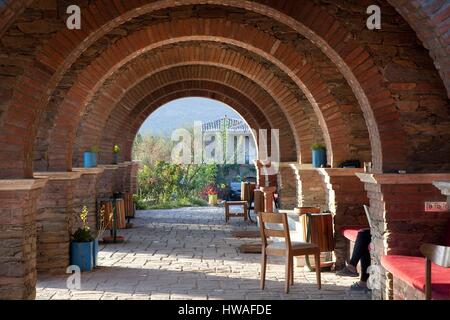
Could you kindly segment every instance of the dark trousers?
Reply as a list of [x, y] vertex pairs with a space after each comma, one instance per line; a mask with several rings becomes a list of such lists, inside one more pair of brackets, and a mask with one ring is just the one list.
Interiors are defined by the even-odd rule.
[[371, 263], [371, 259], [369, 249], [369, 245], [371, 241], [371, 237], [370, 230], [365, 230], [358, 232], [353, 251], [352, 256], [350, 260], [350, 264], [355, 267], [356, 267], [360, 260], [361, 263], [361, 268], [360, 281], [366, 282], [369, 277], [367, 270]]

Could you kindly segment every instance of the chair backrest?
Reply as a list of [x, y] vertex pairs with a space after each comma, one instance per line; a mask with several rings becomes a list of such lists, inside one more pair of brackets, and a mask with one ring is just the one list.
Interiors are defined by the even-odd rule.
[[426, 300], [430, 300], [432, 297], [432, 263], [445, 268], [450, 268], [450, 247], [442, 246], [431, 244], [422, 244], [420, 248], [421, 253], [426, 257], [426, 264], [425, 281], [426, 279], [425, 288], [425, 296]]
[[318, 207], [298, 207], [294, 209], [295, 212], [300, 215], [311, 213], [320, 213], [321, 211], [322, 210]]
[[367, 219], [368, 223], [370, 228], [372, 229], [372, 224], [370, 214], [370, 210], [369, 206], [365, 205], [363, 205]]
[[[288, 248], [291, 246], [291, 243], [289, 231], [287, 215], [286, 213], [262, 213], [262, 212], [258, 214], [259, 218], [259, 225], [262, 241], [264, 246], [267, 246], [267, 238], [270, 237], [284, 238]], [[265, 225], [267, 224], [276, 225], [276, 228], [271, 226]]]
[[431, 244], [422, 244], [420, 248], [421, 253], [429, 260], [435, 264], [442, 267], [446, 268], [450, 268], [450, 247], [443, 246]]

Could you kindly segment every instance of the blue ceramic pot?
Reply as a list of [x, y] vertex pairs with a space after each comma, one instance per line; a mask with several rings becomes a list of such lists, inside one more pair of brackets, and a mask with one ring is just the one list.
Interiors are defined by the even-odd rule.
[[325, 166], [327, 162], [326, 151], [325, 149], [314, 149], [316, 150], [312, 150], [312, 163], [314, 168], [320, 168], [322, 165]]
[[93, 268], [93, 242], [71, 242], [71, 265], [75, 265], [79, 266], [81, 271], [91, 271]]
[[98, 239], [95, 239], [93, 242], [93, 251], [92, 249], [93, 255], [93, 268], [96, 268], [98, 263], [98, 259], [99, 245]]

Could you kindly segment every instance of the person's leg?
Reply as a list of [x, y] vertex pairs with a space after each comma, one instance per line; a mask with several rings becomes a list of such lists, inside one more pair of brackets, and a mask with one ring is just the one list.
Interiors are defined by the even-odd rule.
[[[370, 254], [368, 248], [371, 241], [371, 239], [370, 230], [364, 230], [359, 232], [358, 231], [357, 239], [356, 239], [353, 251], [352, 256], [349, 263], [352, 266], [356, 268], [356, 267], [359, 262], [363, 257], [366, 259], [368, 254], [369, 256], [369, 266], [370, 264]], [[365, 259], [365, 264], [367, 261], [367, 260], [366, 261]]]
[[[337, 275], [342, 276], [350, 276], [357, 277], [358, 273], [356, 268], [359, 262], [364, 258], [365, 267], [367, 268], [366, 264], [367, 260], [367, 254], [369, 254], [369, 266], [370, 264], [370, 255], [368, 249], [371, 240], [370, 235], [370, 230], [365, 230], [358, 232], [357, 238], [356, 238], [352, 254], [350, 261], [345, 268], [337, 272]], [[363, 270], [361, 270], [361, 276], [364, 272]], [[360, 269], [364, 269], [363, 268], [362, 264]], [[366, 268], [365, 273], [367, 270]]]

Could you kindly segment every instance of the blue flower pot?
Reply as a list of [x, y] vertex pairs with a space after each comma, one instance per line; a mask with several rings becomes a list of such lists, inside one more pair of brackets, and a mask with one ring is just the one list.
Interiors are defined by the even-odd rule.
[[118, 153], [114, 153], [113, 158], [113, 164], [118, 164], [119, 162], [119, 155]]
[[84, 152], [83, 157], [84, 162], [84, 166], [85, 168], [89, 168], [96, 167], [97, 165], [97, 153], [93, 152]]
[[91, 271], [93, 268], [93, 242], [71, 242], [71, 265], [78, 265], [81, 271]]
[[93, 242], [93, 251], [92, 249], [93, 255], [93, 268], [96, 268], [98, 263], [98, 259], [99, 245], [98, 239], [95, 239]]
[[322, 165], [325, 166], [327, 162], [326, 151], [325, 149], [314, 149], [316, 150], [312, 150], [312, 163], [314, 168], [320, 168]]

